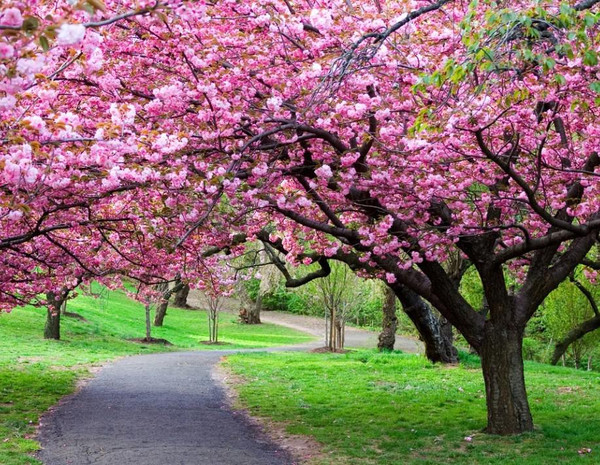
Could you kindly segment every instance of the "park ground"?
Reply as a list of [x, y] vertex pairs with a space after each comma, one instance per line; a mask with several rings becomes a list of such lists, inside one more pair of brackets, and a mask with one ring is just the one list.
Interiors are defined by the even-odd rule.
[[[381, 354], [372, 350], [360, 349], [344, 354], [293, 352], [266, 352], [231, 355], [222, 361], [222, 367], [236, 395], [234, 406], [257, 418], [309, 465], [460, 464], [500, 464], [597, 463], [600, 450], [600, 380], [598, 373], [527, 363], [527, 380], [536, 428], [535, 433], [509, 438], [492, 437], [480, 432], [485, 425], [485, 403], [478, 359], [465, 354], [460, 366], [448, 367], [432, 365], [419, 355], [398, 352]], [[174, 345], [170, 347], [134, 343], [129, 340], [144, 335], [143, 308], [119, 293], [98, 290], [99, 299], [81, 295], [69, 305], [69, 310], [82, 314], [86, 321], [66, 317], [63, 326], [63, 341], [42, 340], [43, 310], [28, 308], [0, 316], [0, 464], [7, 465], [38, 464], [31, 455], [38, 447], [35, 436], [40, 415], [64, 396], [73, 392], [79, 382], [107, 361], [124, 356], [163, 351], [212, 349], [199, 343], [207, 332], [204, 312], [170, 309], [164, 327], [153, 329], [153, 336], [171, 341]], [[319, 344], [311, 335], [270, 324], [250, 327], [237, 324], [233, 315], [224, 314], [221, 321], [222, 349], [268, 348], [308, 343], [312, 347]], [[287, 323], [300, 329], [299, 320]]]

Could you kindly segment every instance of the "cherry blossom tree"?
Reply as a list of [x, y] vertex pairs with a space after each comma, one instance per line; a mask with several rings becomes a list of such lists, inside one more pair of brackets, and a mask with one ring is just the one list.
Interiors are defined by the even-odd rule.
[[[171, 252], [186, 263], [200, 262], [208, 247], [239, 249], [235, 237], [254, 238], [275, 223], [268, 240], [280, 246], [290, 264], [331, 259], [353, 261], [353, 269], [387, 281], [407, 310], [423, 315], [428, 302], [456, 327], [480, 354], [486, 389], [489, 433], [510, 434], [533, 430], [533, 423], [526, 395], [521, 348], [524, 327], [544, 298], [582, 262], [597, 239], [600, 228], [600, 185], [597, 181], [600, 86], [596, 35], [598, 31], [597, 1], [563, 2], [513, 0], [506, 3], [402, 0], [385, 2], [334, 0], [314, 2], [275, 0], [252, 3], [227, 0], [214, 3], [173, 1], [160, 5], [148, 2], [106, 2], [106, 12], [145, 11], [98, 28], [63, 27], [43, 58], [19, 58], [15, 69], [35, 78], [23, 87], [2, 89], [3, 184], [1, 221], [6, 243], [21, 254], [37, 239], [60, 229], [79, 236], [79, 229], [121, 224], [122, 215], [136, 227], [107, 241], [146, 271], [158, 266], [163, 277], [179, 273], [161, 253]], [[474, 265], [482, 281], [489, 312], [484, 316], [466, 302], [446, 262], [457, 254]], [[4, 12], [0, 24], [17, 27], [17, 12]], [[157, 250], [141, 248], [134, 242], [141, 235]]]

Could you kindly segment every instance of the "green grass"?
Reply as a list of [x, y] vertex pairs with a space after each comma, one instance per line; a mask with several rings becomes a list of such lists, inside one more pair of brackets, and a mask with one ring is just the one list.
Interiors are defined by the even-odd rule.
[[[249, 326], [238, 324], [234, 315], [222, 314], [220, 320], [220, 338], [226, 345], [208, 346], [198, 343], [208, 337], [206, 312], [169, 308], [163, 328], [153, 328], [152, 337], [168, 339], [174, 346], [169, 348], [161, 345], [139, 344], [126, 339], [145, 337], [145, 315], [143, 306], [130, 300], [121, 292], [103, 290], [101, 299], [82, 295], [68, 303], [67, 311], [79, 313], [89, 321], [85, 322], [66, 317], [61, 320], [62, 341], [49, 341], [42, 338], [46, 310], [31, 307], [19, 308], [10, 313], [0, 313], [0, 465], [39, 464], [29, 455], [39, 447], [32, 438], [40, 415], [65, 395], [73, 392], [78, 379], [88, 375], [90, 366], [99, 365], [120, 356], [172, 350], [200, 350], [252, 348], [294, 344], [309, 341], [311, 337], [296, 331], [269, 324]], [[100, 293], [100, 286], [94, 286], [95, 291]]]
[[[314, 464], [382, 465], [443, 464], [495, 465], [596, 464], [600, 461], [600, 374], [532, 363], [525, 365], [530, 402], [536, 425], [536, 432], [516, 437], [494, 437], [481, 432], [486, 422], [484, 387], [477, 361], [472, 358], [459, 367], [434, 366], [422, 357], [398, 353], [384, 354], [362, 351], [344, 355], [295, 353], [241, 354], [228, 357], [225, 364], [248, 381], [238, 386], [241, 404], [253, 413], [285, 424], [290, 433], [311, 436], [323, 445], [324, 455], [310, 462]], [[581, 448], [592, 448], [592, 453], [578, 454]]]

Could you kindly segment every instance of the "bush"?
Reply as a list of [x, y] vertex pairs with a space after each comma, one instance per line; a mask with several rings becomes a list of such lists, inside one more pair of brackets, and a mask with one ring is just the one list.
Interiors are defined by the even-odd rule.
[[551, 345], [544, 342], [538, 339], [531, 337], [525, 337], [523, 340], [523, 355], [524, 359], [543, 363], [547, 363], [550, 357]]

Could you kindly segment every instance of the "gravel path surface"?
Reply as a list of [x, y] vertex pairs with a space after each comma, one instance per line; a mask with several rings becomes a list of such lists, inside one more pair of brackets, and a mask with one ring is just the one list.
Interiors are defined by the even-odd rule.
[[[42, 419], [38, 439], [43, 447], [37, 457], [46, 465], [292, 465], [294, 461], [288, 454], [267, 439], [241, 415], [229, 409], [223, 389], [211, 376], [211, 372], [222, 356], [232, 353], [227, 351], [199, 351], [144, 355], [125, 358], [108, 365], [79, 392], [63, 401]], [[322, 319], [265, 311], [261, 320], [298, 329], [320, 337], [324, 332]], [[375, 347], [377, 340], [376, 333], [348, 327], [346, 337], [347, 347]], [[398, 338], [397, 346], [404, 351], [419, 352], [419, 343], [411, 339]], [[287, 348], [294, 350], [309, 350], [324, 345], [321, 339], [307, 344]], [[286, 348], [273, 348], [268, 351], [284, 350]]]

